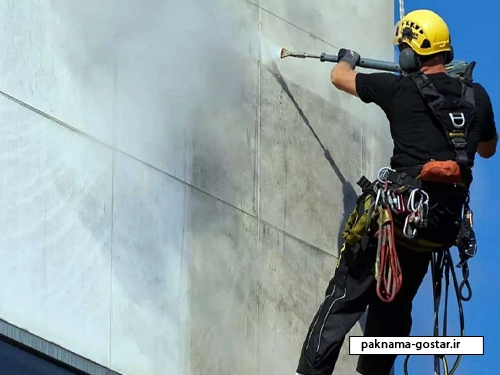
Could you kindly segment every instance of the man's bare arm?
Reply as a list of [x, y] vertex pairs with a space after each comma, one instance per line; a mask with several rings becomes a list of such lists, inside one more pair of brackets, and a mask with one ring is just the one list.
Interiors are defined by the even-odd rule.
[[495, 137], [491, 141], [483, 142], [478, 143], [477, 152], [482, 158], [491, 158], [496, 153], [496, 149], [498, 141], [498, 134], [495, 134]]
[[340, 48], [338, 55], [338, 62], [331, 72], [331, 82], [336, 88], [354, 96], [358, 96], [356, 88], [356, 78], [357, 72], [353, 71], [360, 59], [360, 55], [356, 52], [348, 49]]
[[359, 72], [354, 71], [348, 63], [341, 61], [332, 69], [331, 74], [331, 81], [334, 86], [338, 89], [356, 97], [358, 96], [356, 88], [356, 76]]

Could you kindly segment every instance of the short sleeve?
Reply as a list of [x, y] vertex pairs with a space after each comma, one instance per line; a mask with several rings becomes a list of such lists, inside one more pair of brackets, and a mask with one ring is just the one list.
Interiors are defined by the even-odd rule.
[[493, 109], [490, 97], [484, 87], [477, 83], [475, 83], [475, 91], [476, 103], [484, 112], [484, 120], [481, 125], [481, 129], [480, 142], [486, 142], [490, 141], [494, 139], [497, 133]]
[[373, 73], [369, 74], [361, 73], [356, 74], [356, 90], [359, 97], [364, 103], [374, 103], [381, 107], [384, 111], [390, 108], [391, 102], [394, 96], [394, 84], [398, 78], [396, 75], [389, 73]]

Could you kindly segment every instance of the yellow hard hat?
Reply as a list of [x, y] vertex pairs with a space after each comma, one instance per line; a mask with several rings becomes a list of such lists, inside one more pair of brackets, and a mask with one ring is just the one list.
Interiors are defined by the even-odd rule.
[[395, 35], [393, 43], [399, 46], [404, 43], [408, 44], [415, 53], [422, 56], [430, 55], [441, 52], [452, 52], [451, 39], [448, 26], [442, 18], [432, 11], [423, 9], [410, 12], [396, 24]]

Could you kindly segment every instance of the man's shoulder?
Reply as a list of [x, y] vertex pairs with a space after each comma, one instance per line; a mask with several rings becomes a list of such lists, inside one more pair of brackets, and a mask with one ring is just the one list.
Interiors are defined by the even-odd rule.
[[[432, 74], [428, 76], [430, 80], [438, 89], [442, 87], [449, 87], [449, 82], [455, 82], [456, 89], [459, 90], [460, 86], [460, 78], [452, 77], [442, 73], [438, 73], [436, 74]], [[473, 81], [472, 85], [474, 89], [474, 94], [475, 98], [481, 101], [489, 100], [489, 96], [487, 91], [485, 87], [479, 82]]]
[[381, 72], [374, 73], [358, 73], [356, 76], [356, 90], [360, 99], [365, 103], [374, 103], [381, 107], [385, 111], [389, 110], [397, 86], [396, 82], [400, 78], [396, 75], [391, 73]]
[[393, 82], [397, 81], [400, 77], [400, 75], [392, 73], [386, 72], [359, 72], [357, 76], [357, 78], [367, 80], [378, 80], [387, 82], [388, 81]]
[[481, 83], [473, 81], [473, 85], [474, 91], [474, 96], [476, 103], [476, 105], [483, 106], [487, 108], [491, 107], [491, 100], [487, 90]]
[[392, 99], [395, 85], [394, 84], [398, 78], [395, 74], [384, 72], [367, 73], [361, 72], [356, 75], [356, 88], [359, 98], [366, 103], [374, 103], [386, 109]]
[[475, 81], [473, 82], [473, 86], [476, 96], [477, 94], [481, 95], [484, 95], [488, 96], [488, 93], [486, 89], [481, 83]]

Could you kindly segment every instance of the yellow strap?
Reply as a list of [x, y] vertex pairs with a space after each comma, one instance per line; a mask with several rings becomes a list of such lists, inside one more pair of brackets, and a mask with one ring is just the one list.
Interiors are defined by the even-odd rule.
[[366, 232], [367, 227], [370, 225], [371, 219], [368, 212], [371, 205], [371, 195], [368, 195], [365, 199], [363, 203], [363, 213], [360, 215], [358, 215], [357, 206], [353, 211], [349, 217], [347, 223], [344, 228], [343, 235], [344, 241], [348, 244], [352, 245], [358, 243]]

